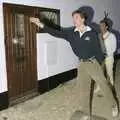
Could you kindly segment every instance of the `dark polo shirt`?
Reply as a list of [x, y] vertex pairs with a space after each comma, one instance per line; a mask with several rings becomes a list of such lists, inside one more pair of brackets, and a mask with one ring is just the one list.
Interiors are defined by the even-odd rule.
[[75, 27], [67, 28], [59, 30], [58, 30], [44, 26], [44, 29], [43, 27], [42, 32], [48, 33], [52, 35], [53, 36], [60, 38], [63, 38], [69, 42], [73, 50], [77, 57], [78, 55], [79, 59], [83, 59], [86, 60], [92, 57], [94, 57], [100, 62], [102, 62], [104, 58], [104, 56], [101, 49], [100, 45], [100, 41], [98, 37], [98, 35], [92, 28], [91, 30], [86, 32], [80, 37], [80, 33], [77, 31], [75, 31]]

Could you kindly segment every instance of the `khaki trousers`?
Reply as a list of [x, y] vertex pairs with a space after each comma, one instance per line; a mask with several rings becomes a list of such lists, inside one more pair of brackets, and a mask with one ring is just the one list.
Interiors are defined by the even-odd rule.
[[[80, 89], [80, 99], [81, 107], [82, 111], [87, 112], [89, 115], [90, 113], [90, 94], [91, 84], [91, 80], [94, 80], [95, 81], [97, 85], [99, 85], [104, 94], [104, 96], [108, 102], [111, 108], [114, 105], [116, 105], [116, 101], [113, 95], [113, 93], [110, 87], [109, 86], [107, 81], [105, 77], [102, 69], [100, 65], [95, 58], [94, 60], [86, 62], [80, 62], [79, 66], [78, 67], [78, 74], [77, 85], [79, 85]], [[111, 112], [112, 114], [112, 111]]]
[[114, 85], [113, 70], [114, 61], [114, 57], [112, 56], [108, 56], [110, 57], [106, 57], [105, 60], [105, 67], [107, 75], [107, 79], [110, 81], [111, 85]]

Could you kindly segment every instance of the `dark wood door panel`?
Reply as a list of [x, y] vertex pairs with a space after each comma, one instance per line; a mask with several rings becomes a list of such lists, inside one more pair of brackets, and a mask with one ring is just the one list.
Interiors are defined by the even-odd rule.
[[7, 4], [5, 4], [3, 5], [4, 9], [4, 25], [5, 39], [6, 55], [7, 73], [8, 83], [9, 97], [12, 98], [16, 98], [25, 94], [26, 93], [35, 89], [37, 90], [37, 73], [36, 54], [36, 26], [32, 25], [29, 20], [30, 15], [31, 16], [35, 16], [36, 10], [34, 7], [23, 6]]

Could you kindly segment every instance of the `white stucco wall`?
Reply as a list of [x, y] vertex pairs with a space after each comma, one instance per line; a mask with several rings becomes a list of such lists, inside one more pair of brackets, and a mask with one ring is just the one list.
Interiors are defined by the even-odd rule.
[[[110, 11], [110, 15], [113, 20], [114, 22], [115, 20], [114, 28], [119, 29], [120, 29], [119, 24], [120, 23], [119, 21], [120, 15], [118, 15], [117, 11], [119, 7], [119, 5], [118, 0], [0, 0], [0, 23], [1, 27], [0, 32], [0, 41], [1, 39], [0, 48], [0, 87], [0, 92], [8, 91], [7, 90], [7, 75], [6, 70], [5, 55], [4, 36], [4, 29], [3, 18], [2, 3], [5, 2], [9, 3], [22, 4], [26, 5], [43, 7], [54, 8], [60, 9], [61, 13], [61, 25], [64, 26], [71, 26], [72, 24], [72, 19], [71, 15], [72, 11], [82, 6], [83, 5], [88, 5], [92, 6], [95, 11], [94, 21], [99, 22], [99, 20], [103, 18], [104, 14], [104, 10], [106, 10]], [[46, 66], [46, 68], [49, 72], [48, 75], [43, 75], [43, 78], [48, 77], [48, 76], [62, 72], [75, 68], [77, 63], [77, 60], [71, 49], [71, 48], [67, 42], [63, 40], [58, 40], [58, 45], [59, 53], [58, 55], [59, 63], [62, 63], [58, 65], [60, 66], [53, 66], [55, 67], [50, 66]], [[62, 56], [62, 60], [61, 58]], [[45, 39], [45, 36], [44, 37]]]

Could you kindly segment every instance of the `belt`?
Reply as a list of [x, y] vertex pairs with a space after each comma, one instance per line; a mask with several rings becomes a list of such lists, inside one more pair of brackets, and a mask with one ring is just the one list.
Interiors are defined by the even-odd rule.
[[91, 62], [96, 58], [94, 57], [90, 57], [92, 58], [84, 59], [80, 59], [80, 62]]

